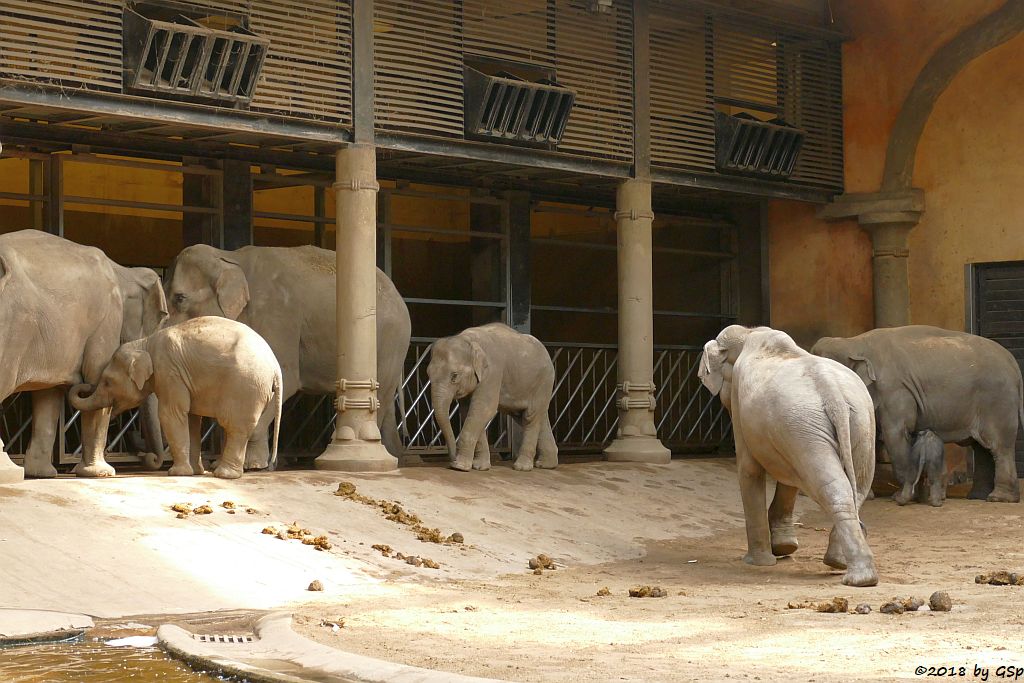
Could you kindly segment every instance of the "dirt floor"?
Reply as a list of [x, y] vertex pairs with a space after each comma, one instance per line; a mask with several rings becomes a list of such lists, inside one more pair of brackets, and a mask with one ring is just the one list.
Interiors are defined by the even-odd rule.
[[[133, 621], [144, 630], [158, 623], [184, 620], [187, 627], [229, 632], [231, 617], [244, 626], [255, 610], [288, 609], [296, 613], [296, 629], [321, 642], [361, 654], [442, 670], [516, 681], [672, 681], [732, 678], [823, 681], [918, 677], [917, 668], [964, 667], [965, 677], [1011, 679], [998, 666], [1024, 667], [1024, 586], [976, 585], [974, 575], [996, 569], [1024, 572], [1024, 506], [949, 498], [943, 508], [914, 505], [901, 508], [884, 498], [867, 501], [863, 514], [881, 577], [879, 587], [858, 590], [841, 586], [840, 575], [821, 564], [830, 522], [806, 497], [798, 499], [801, 549], [772, 568], [744, 566], [745, 534], [732, 459], [685, 459], [663, 466], [594, 462], [564, 464], [554, 471], [515, 472], [507, 466], [466, 474], [440, 467], [416, 467], [385, 475], [296, 471], [247, 475], [236, 481], [129, 474], [108, 480], [57, 479], [0, 487], [0, 606], [73, 611], [100, 617], [114, 633]], [[953, 611], [879, 614], [880, 604], [895, 596], [924, 598], [939, 590], [950, 592]], [[870, 614], [824, 614], [786, 606], [791, 602], [830, 600], [838, 596], [873, 607]], [[176, 502], [210, 503], [212, 513], [179, 518], [170, 508]], [[557, 568], [535, 576], [526, 563], [540, 552], [552, 557]], [[628, 589], [640, 585], [661, 587], [666, 597], [628, 598]], [[310, 544], [262, 532], [268, 527], [284, 532], [293, 521]], [[436, 569], [395, 559], [398, 552], [433, 561]], [[313, 543], [319, 535], [332, 547], [318, 551]], [[323, 592], [307, 591], [312, 580], [321, 581]], [[390, 545], [389, 557], [372, 547]], [[348, 496], [333, 495], [341, 483]], [[234, 515], [221, 504], [235, 502]]]
[[[310, 638], [351, 651], [430, 668], [517, 681], [663, 681], [740, 679], [825, 681], [945, 676], [1024, 680], [1024, 671], [998, 667], [1024, 667], [1024, 586], [977, 585], [975, 575], [997, 568], [1024, 572], [1024, 506], [951, 499], [940, 509], [916, 504], [900, 508], [887, 499], [868, 500], [863, 514], [882, 580], [877, 587], [855, 589], [840, 585], [841, 574], [821, 564], [831, 522], [804, 496], [798, 504], [801, 550], [772, 568], [752, 568], [740, 562], [746, 546], [735, 491], [719, 490], [720, 510], [737, 516], [728, 524], [709, 524], [701, 514], [679, 520], [677, 538], [643, 541], [642, 557], [593, 565], [574, 563], [563, 556], [557, 537], [524, 542], [520, 570], [480, 580], [410, 583], [398, 576], [387, 593], [349, 599], [337, 604], [300, 609], [296, 627]], [[895, 615], [879, 613], [879, 607], [892, 596], [929, 598], [934, 591], [948, 591], [954, 605], [951, 612], [918, 611]], [[849, 598], [850, 609], [863, 602], [873, 607], [869, 614], [832, 614], [786, 607], [791, 602], [826, 601], [838, 596]], [[526, 566], [530, 555], [543, 552], [556, 559], [558, 569], [535, 576]], [[667, 513], [660, 502], [624, 496], [623, 507], [642, 506], [652, 518]], [[664, 598], [628, 598], [629, 588], [644, 584], [664, 588]], [[731, 465], [711, 461], [696, 465], [702, 475]], [[445, 546], [431, 554], [442, 563], [452, 550]], [[633, 529], [639, 542], [645, 533], [642, 522]], [[611, 509], [606, 522], [612, 527], [620, 523]], [[714, 476], [714, 486], [736, 486]], [[559, 531], [572, 535], [571, 520]], [[587, 500], [574, 498], [571, 505], [585, 506]]]

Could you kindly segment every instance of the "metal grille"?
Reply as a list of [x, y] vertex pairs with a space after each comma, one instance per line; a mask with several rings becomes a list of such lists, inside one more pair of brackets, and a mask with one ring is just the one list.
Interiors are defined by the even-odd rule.
[[[994, 340], [1009, 350], [1024, 370], [1024, 262], [977, 264], [972, 267], [974, 293], [972, 329], [974, 333]], [[1018, 474], [1024, 478], [1024, 440], [1019, 429], [1015, 448]]]
[[763, 19], [755, 23], [714, 10], [685, 9], [666, 2], [656, 2], [651, 9], [651, 106], [652, 162], [658, 166], [709, 172], [715, 170], [715, 111], [729, 114], [754, 112], [762, 121], [777, 119], [806, 132], [802, 150], [789, 180], [834, 189], [843, 188], [841, 51], [838, 42], [808, 31], [776, 28]]
[[[250, 109], [275, 114], [334, 121], [347, 126], [351, 121], [351, 8], [348, 0], [304, 0], [301, 4], [287, 0], [212, 0], [192, 4], [215, 10], [242, 13], [249, 17], [251, 30], [272, 42]], [[0, 8], [0, 77], [34, 81], [115, 93], [122, 92], [122, 12], [127, 3], [123, 0], [4, 0]]]
[[632, 24], [630, 3], [617, 0], [609, 13], [590, 13], [583, 2], [568, 0], [468, 0], [461, 4], [434, 0], [413, 4], [397, 0], [380, 0], [375, 3], [375, 50], [376, 122], [380, 129], [462, 137], [464, 125], [462, 94], [464, 58], [479, 58], [517, 62], [555, 70], [558, 82], [576, 93], [576, 101], [558, 150], [629, 161], [632, 154]]

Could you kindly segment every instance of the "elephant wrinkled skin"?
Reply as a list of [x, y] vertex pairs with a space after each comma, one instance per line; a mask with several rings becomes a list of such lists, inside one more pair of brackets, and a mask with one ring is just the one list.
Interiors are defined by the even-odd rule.
[[[0, 401], [19, 391], [32, 391], [33, 408], [32, 438], [25, 459], [25, 475], [32, 477], [53, 477], [57, 475], [51, 461], [65, 386], [82, 382], [95, 382], [121, 342], [137, 339], [157, 329], [167, 312], [163, 291], [157, 274], [149, 268], [125, 268], [110, 261], [100, 250], [32, 229], [0, 235], [0, 375]], [[105, 409], [82, 413], [83, 460], [74, 470], [80, 476], [111, 476], [115, 471], [104, 458], [110, 411]], [[162, 442], [151, 405], [144, 412], [149, 450], [162, 454]], [[0, 440], [0, 466], [9, 461]]]
[[[298, 391], [320, 394], [335, 393], [337, 378], [336, 277], [334, 252], [310, 246], [281, 248], [252, 246], [229, 252], [204, 245], [193, 245], [178, 254], [166, 279], [167, 297], [171, 313], [168, 325], [204, 315], [221, 316], [247, 324], [266, 340], [275, 353], [283, 372], [285, 401]], [[380, 405], [377, 420], [385, 447], [398, 458], [405, 452], [397, 429], [395, 398], [400, 385], [411, 336], [411, 324], [408, 309], [391, 280], [377, 269], [377, 374]], [[261, 422], [247, 447], [246, 468], [266, 468], [268, 423]]]
[[270, 462], [271, 468], [276, 460], [283, 385], [280, 366], [268, 344], [247, 325], [219, 317], [207, 316], [164, 328], [144, 339], [122, 345], [102, 373], [97, 385], [83, 384], [74, 386], [69, 394], [72, 405], [81, 410], [113, 409], [115, 415], [136, 406], [151, 393], [158, 398], [161, 425], [168, 440], [173, 460], [169, 475], [203, 474], [200, 438], [201, 417], [215, 418], [225, 431], [225, 445], [214, 474], [222, 478], [236, 478], [242, 475], [246, 444], [258, 423], [265, 419], [274, 420], [275, 426]]
[[[466, 329], [457, 335], [437, 340], [431, 347], [431, 357], [427, 372], [430, 379], [432, 404], [435, 418], [444, 435], [454, 469], [467, 471], [471, 468], [481, 470], [490, 469], [491, 454], [486, 434], [486, 425], [497, 412], [510, 413], [523, 427], [521, 443], [513, 465], [517, 471], [556, 467], [558, 453], [548, 414], [554, 379], [554, 367], [546, 348], [533, 336], [521, 333], [500, 322]], [[469, 409], [457, 442], [449, 418], [451, 402], [472, 395]]]
[[[829, 566], [847, 570], [842, 583], [854, 586], [874, 586], [879, 580], [858, 513], [868, 494], [874, 473], [875, 421], [870, 395], [855, 373], [833, 361], [816, 357], [799, 348], [787, 334], [767, 327], [747, 328], [733, 324], [704, 346], [698, 375], [705, 386], [720, 397], [731, 416], [736, 446], [737, 465], [747, 531], [748, 551], [743, 561], [756, 565], [775, 565], [777, 556], [789, 555], [798, 548], [792, 516], [797, 494], [801, 489], [833, 517], [834, 523], [824, 561]], [[773, 502], [766, 513], [765, 473], [777, 480]]]
[[910, 456], [912, 434], [929, 429], [943, 442], [970, 445], [987, 450], [995, 460], [995, 477], [980, 475], [983, 457], [976, 457], [975, 483], [970, 497], [1005, 502], [1021, 500], [1015, 462], [1015, 444], [1019, 422], [1024, 422], [1024, 389], [1020, 368], [1013, 356], [997, 342], [975, 335], [928, 326], [914, 325], [894, 328], [879, 328], [851, 338], [822, 337], [811, 349], [814, 354], [835, 360], [855, 371], [868, 388], [874, 403], [881, 437], [902, 487], [892, 498], [901, 505], [913, 499], [916, 467]]

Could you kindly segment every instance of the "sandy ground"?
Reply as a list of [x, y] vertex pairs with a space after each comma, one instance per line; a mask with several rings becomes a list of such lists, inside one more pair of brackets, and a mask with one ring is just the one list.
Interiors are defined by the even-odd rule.
[[[115, 620], [135, 615], [288, 608], [297, 612], [296, 629], [321, 642], [362, 654], [420, 666], [516, 681], [676, 681], [698, 679], [841, 680], [915, 677], [916, 666], [984, 668], [995, 681], [999, 665], [1024, 666], [1024, 587], [981, 586], [972, 582], [975, 574], [992, 569], [1024, 570], [1024, 506], [951, 499], [940, 509], [917, 505], [900, 508], [885, 499], [868, 501], [863, 514], [883, 582], [873, 589], [849, 589], [821, 561], [830, 522], [806, 497], [798, 500], [802, 548], [773, 568], [751, 568], [739, 561], [745, 549], [742, 514], [732, 461], [690, 459], [657, 466], [589, 462], [523, 474], [502, 466], [485, 473], [461, 473], [437, 467], [408, 468], [391, 475], [349, 475], [309, 471], [248, 475], [237, 481], [140, 475], [97, 481], [63, 479], [0, 487], [0, 606], [74, 611]], [[457, 530], [466, 542], [444, 545], [418, 541], [411, 527], [386, 519], [379, 508], [332, 494], [343, 479], [374, 499], [395, 501], [446, 536]], [[879, 614], [878, 605], [892, 596], [928, 597], [934, 590], [948, 590], [955, 604], [952, 613]], [[826, 600], [838, 595], [873, 605], [871, 615], [827, 614], [785, 608], [789, 601]], [[268, 524], [280, 528], [293, 520], [333, 544], [325, 551], [260, 533]], [[399, 552], [435, 559], [440, 569], [412, 566], [371, 549], [382, 542]], [[178, 519], [168, 508], [175, 502], [210, 503], [214, 514]], [[553, 556], [559, 569], [536, 576], [525, 565], [538, 552]], [[669, 593], [665, 598], [629, 598], [626, 591], [637, 584], [659, 585]], [[219, 506], [225, 499], [237, 503], [234, 516]], [[324, 592], [307, 592], [311, 580], [322, 581]]]

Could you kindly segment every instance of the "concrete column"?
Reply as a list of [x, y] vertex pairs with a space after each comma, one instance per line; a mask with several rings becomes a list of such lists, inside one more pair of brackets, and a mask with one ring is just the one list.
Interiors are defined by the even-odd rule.
[[872, 240], [873, 283], [874, 299], [874, 317], [875, 327], [894, 327], [909, 325], [909, 286], [908, 263], [909, 251], [908, 240], [910, 232], [916, 223], [908, 222], [865, 222], [871, 216], [863, 216], [860, 225], [871, 234]]
[[617, 193], [618, 291], [618, 369], [617, 404], [619, 415], [617, 438], [605, 451], [608, 461], [669, 463], [670, 452], [656, 436], [653, 372], [653, 284], [651, 184], [646, 180], [629, 179], [621, 184]]
[[2, 441], [0, 441], [0, 485], [18, 483], [24, 481], [24, 469], [14, 463], [3, 450]]
[[378, 183], [376, 177], [375, 147], [371, 145], [352, 145], [338, 151], [336, 157], [336, 237], [338, 377], [336, 407], [338, 415], [332, 442], [315, 462], [318, 469], [349, 471], [389, 471], [397, 468], [399, 462], [383, 447], [375, 416], [380, 406], [378, 397], [376, 319], [376, 220]]

